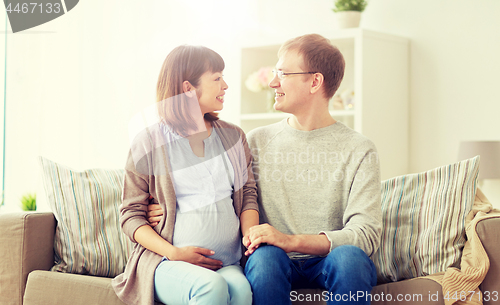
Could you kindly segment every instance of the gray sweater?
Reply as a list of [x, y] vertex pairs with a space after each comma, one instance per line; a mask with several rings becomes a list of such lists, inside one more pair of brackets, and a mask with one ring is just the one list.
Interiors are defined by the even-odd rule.
[[[248, 140], [254, 158], [253, 169], [258, 188], [258, 198], [261, 223], [268, 223], [281, 232], [287, 234], [317, 234], [324, 232], [331, 244], [330, 250], [342, 245], [354, 245], [360, 248], [370, 257], [378, 248], [381, 231], [381, 191], [379, 161], [375, 146], [370, 140], [339, 122], [323, 128], [310, 131], [302, 131], [292, 128], [285, 119], [278, 123], [255, 129], [248, 134]], [[300, 253], [288, 253], [292, 259], [311, 257]]]

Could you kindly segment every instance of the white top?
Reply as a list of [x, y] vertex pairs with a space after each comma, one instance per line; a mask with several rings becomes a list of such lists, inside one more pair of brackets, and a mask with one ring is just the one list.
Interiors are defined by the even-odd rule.
[[241, 257], [240, 222], [234, 210], [232, 197], [234, 182], [234, 170], [215, 128], [209, 137], [204, 140], [204, 157], [200, 158], [193, 153], [188, 139], [177, 134], [167, 126], [162, 125], [163, 130], [166, 140], [171, 170], [171, 175], [177, 199], [176, 221], [174, 226], [173, 245], [177, 247], [196, 246], [210, 249], [216, 253], [210, 257], [222, 261], [225, 266], [238, 263]]

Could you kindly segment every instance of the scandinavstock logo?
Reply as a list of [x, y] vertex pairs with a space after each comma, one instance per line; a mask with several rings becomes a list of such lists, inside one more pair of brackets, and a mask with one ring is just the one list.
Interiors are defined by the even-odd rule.
[[18, 1], [8, 0], [4, 0], [5, 6], [13, 33], [19, 32], [28, 29], [32, 28], [50, 21], [63, 15], [71, 10], [78, 4], [79, 0], [22, 0]]

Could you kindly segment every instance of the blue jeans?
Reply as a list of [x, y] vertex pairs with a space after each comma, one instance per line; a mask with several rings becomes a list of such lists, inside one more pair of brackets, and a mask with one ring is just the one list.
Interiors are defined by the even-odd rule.
[[366, 297], [377, 283], [376, 269], [373, 263], [363, 251], [355, 246], [346, 245], [335, 248], [325, 257], [318, 257], [307, 259], [291, 260], [283, 250], [274, 246], [262, 246], [250, 255], [245, 267], [245, 273], [253, 291], [253, 304], [257, 305], [266, 304], [291, 304], [292, 300], [299, 300], [306, 297], [299, 295], [291, 290], [302, 288], [321, 288], [326, 290], [321, 294], [320, 299], [325, 301], [329, 304], [371, 304]]
[[156, 269], [154, 278], [155, 298], [159, 301], [167, 305], [176, 304], [204, 304], [211, 305], [215, 304], [250, 305], [252, 301], [252, 294], [250, 286], [243, 273], [241, 266], [237, 265], [232, 265], [224, 267], [215, 272], [211, 270], [182, 261], [173, 261], [165, 260], [160, 263]]

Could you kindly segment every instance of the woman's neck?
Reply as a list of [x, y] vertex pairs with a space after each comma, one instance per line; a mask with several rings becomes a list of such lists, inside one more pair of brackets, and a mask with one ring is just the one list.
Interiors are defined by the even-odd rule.
[[195, 155], [199, 157], [204, 157], [204, 140], [208, 138], [212, 131], [211, 121], [204, 120], [205, 122], [206, 130], [196, 133], [187, 137], [188, 140], [192, 150]]
[[206, 128], [206, 129], [208, 136], [210, 136], [212, 129], [212, 125], [210, 121], [206, 120], [204, 120]]

